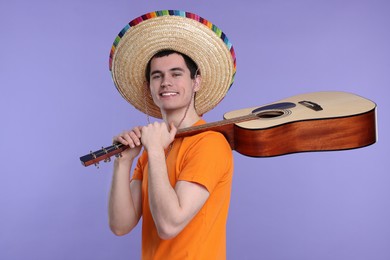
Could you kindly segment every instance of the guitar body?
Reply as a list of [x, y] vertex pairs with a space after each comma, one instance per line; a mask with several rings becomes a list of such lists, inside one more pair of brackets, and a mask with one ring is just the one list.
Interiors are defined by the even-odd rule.
[[259, 108], [255, 107], [228, 112], [223, 117], [228, 120], [252, 113], [259, 115], [257, 119], [233, 124], [233, 134], [225, 135], [233, 149], [244, 155], [256, 157], [265, 157], [281, 155], [298, 152], [343, 150], [362, 147], [370, 145], [376, 142], [376, 105], [371, 101], [350, 93], [340, 92], [316, 92], [291, 97]]

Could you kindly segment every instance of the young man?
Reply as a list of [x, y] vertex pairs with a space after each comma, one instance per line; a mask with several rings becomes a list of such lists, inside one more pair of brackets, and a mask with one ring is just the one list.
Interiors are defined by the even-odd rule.
[[[111, 63], [114, 82], [121, 93], [127, 100], [146, 114], [162, 118], [163, 122], [155, 122], [143, 127], [135, 127], [114, 137], [114, 141], [128, 145], [132, 148], [123, 152], [122, 157], [115, 159], [113, 177], [109, 203], [109, 213], [110, 227], [115, 234], [122, 235], [129, 233], [137, 224], [142, 216], [142, 259], [226, 259], [226, 226], [233, 170], [233, 161], [231, 148], [222, 134], [209, 131], [185, 138], [174, 138], [178, 129], [199, 125], [205, 123], [200, 115], [214, 107], [225, 95], [233, 80], [235, 69], [235, 59], [227, 45], [211, 30], [199, 22], [199, 17], [188, 19], [188, 13], [170, 11], [169, 15], [162, 13], [156, 16], [144, 16], [142, 32], [127, 30], [115, 47]], [[123, 49], [130, 49], [145, 56], [145, 52], [134, 49], [134, 39], [140, 38], [131, 36], [144, 33], [148, 36], [158, 34], [165, 25], [172, 30], [172, 20], [176, 26], [176, 37], [183, 37], [181, 48], [176, 46], [170, 39], [162, 43], [167, 36], [160, 34], [159, 42], [149, 54], [150, 58], [141, 62], [135, 57], [131, 58], [134, 67], [128, 64], [128, 56]], [[198, 33], [198, 42], [203, 42], [202, 38], [212, 36], [208, 41], [219, 41], [215, 45], [226, 49], [221, 52], [226, 58], [212, 60], [192, 52], [194, 42], [193, 33], [200, 28], [206, 32]], [[210, 63], [208, 67], [219, 66], [220, 61], [226, 65], [214, 70], [228, 74], [222, 76], [224, 85], [217, 87], [205, 85], [201, 76], [204, 72], [208, 84], [212, 82], [212, 71], [204, 65]], [[148, 23], [152, 20], [160, 26], [153, 34], [147, 33]], [[139, 158], [129, 185], [131, 168], [143, 146], [144, 150]], [[188, 31], [189, 26], [193, 26], [192, 31], [186, 37], [182, 31]], [[212, 95], [218, 95], [211, 100], [207, 100]], [[133, 73], [131, 77], [122, 72]], [[145, 76], [144, 82], [137, 79]], [[138, 66], [143, 69], [133, 69]], [[142, 70], [147, 72], [140, 75]]]

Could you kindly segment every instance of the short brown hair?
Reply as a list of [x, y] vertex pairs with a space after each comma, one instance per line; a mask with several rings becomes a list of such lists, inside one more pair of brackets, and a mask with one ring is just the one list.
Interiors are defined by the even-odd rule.
[[145, 77], [148, 83], [150, 83], [151, 63], [152, 59], [154, 58], [158, 58], [162, 57], [167, 56], [174, 53], [178, 54], [182, 56], [185, 62], [187, 67], [190, 71], [190, 75], [193, 80], [197, 74], [198, 75], [200, 74], [198, 68], [197, 64], [188, 56], [180, 52], [173, 50], [171, 50], [167, 49], [169, 50], [162, 50], [156, 53], [149, 61], [146, 67], [145, 73]]

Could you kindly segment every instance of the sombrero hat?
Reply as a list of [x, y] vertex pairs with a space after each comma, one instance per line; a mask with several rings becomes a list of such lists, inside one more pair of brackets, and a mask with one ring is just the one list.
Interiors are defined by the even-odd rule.
[[174, 10], [165, 10], [148, 13], [133, 20], [125, 26], [116, 38], [111, 49], [109, 66], [115, 86], [122, 96], [136, 108], [144, 113], [157, 118], [161, 118], [160, 110], [154, 103], [148, 91], [145, 90], [145, 70], [148, 62], [159, 50], [172, 50], [180, 52], [192, 58], [199, 68], [202, 78], [201, 89], [196, 93], [195, 106], [198, 114], [202, 115], [215, 107], [224, 97], [233, 83], [236, 70], [236, 61], [234, 48], [224, 33], [217, 27], [205, 19], [195, 14], [187, 12]]

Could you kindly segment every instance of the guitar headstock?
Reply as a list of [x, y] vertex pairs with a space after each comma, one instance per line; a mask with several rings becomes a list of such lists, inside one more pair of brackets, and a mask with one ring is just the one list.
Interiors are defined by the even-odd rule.
[[129, 148], [128, 146], [118, 143], [117, 143], [107, 147], [102, 147], [102, 149], [93, 152], [91, 151], [90, 153], [80, 157], [80, 162], [81, 160], [82, 165], [87, 166], [94, 164], [97, 167], [99, 167], [99, 162], [102, 161], [107, 162], [111, 161], [111, 157], [114, 156], [119, 157], [121, 156], [121, 152]]

